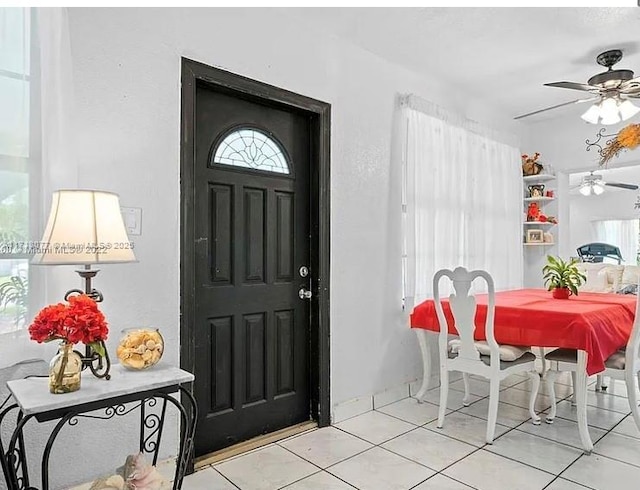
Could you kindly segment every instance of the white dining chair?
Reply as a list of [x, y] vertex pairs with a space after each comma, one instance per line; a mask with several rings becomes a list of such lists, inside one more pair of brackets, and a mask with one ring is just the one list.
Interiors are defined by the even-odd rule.
[[[607, 376], [613, 379], [624, 380], [626, 384], [628, 400], [633, 418], [638, 429], [640, 432], [640, 409], [638, 405], [638, 396], [636, 390], [636, 384], [640, 390], [640, 295], [636, 303], [635, 317], [631, 333], [626, 346], [613, 353], [605, 362], [605, 370], [598, 376]], [[576, 385], [577, 351], [572, 349], [556, 349], [545, 356], [552, 366], [547, 372], [547, 381], [552, 404], [548, 415], [545, 420], [549, 423], [553, 422], [557, 412], [555, 390], [555, 378], [560, 372], [571, 371], [573, 380], [574, 394]]]
[[[439, 323], [440, 393], [439, 412], [437, 428], [443, 427], [447, 403], [450, 371], [460, 371], [466, 379], [466, 374], [474, 374], [487, 378], [490, 383], [490, 391], [486, 442], [491, 444], [494, 438], [500, 391], [500, 381], [510, 375], [522, 372], [528, 372], [533, 380], [529, 406], [532, 422], [536, 425], [540, 424], [540, 417], [535, 413], [534, 406], [540, 382], [540, 378], [535, 368], [535, 354], [526, 352], [516, 359], [511, 361], [501, 360], [501, 347], [511, 347], [514, 351], [513, 346], [501, 346], [496, 342], [494, 332], [495, 292], [493, 279], [486, 271], [478, 270], [470, 271], [460, 266], [454, 270], [443, 269], [437, 272], [433, 279], [434, 302]], [[486, 342], [474, 342], [476, 303], [475, 297], [470, 292], [472, 281], [479, 277], [486, 281], [488, 289], [488, 307], [485, 328]], [[449, 347], [449, 335], [448, 326], [440, 298], [440, 281], [445, 276], [453, 282], [454, 293], [449, 296], [449, 302], [454, 321], [454, 327], [459, 336], [459, 348], [454, 352]]]

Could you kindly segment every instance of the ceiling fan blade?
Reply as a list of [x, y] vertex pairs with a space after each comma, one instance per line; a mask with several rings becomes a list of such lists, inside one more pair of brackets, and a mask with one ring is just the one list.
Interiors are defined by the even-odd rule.
[[563, 88], [597, 93], [601, 92], [599, 88], [591, 85], [574, 82], [562, 81], [560, 82], [545, 83], [544, 85], [547, 86], [559, 88]]
[[559, 104], [542, 109], [514, 117], [515, 121], [516, 120], [524, 118], [537, 114], [558, 108], [569, 105], [573, 104], [577, 104], [587, 102], [598, 100], [597, 96], [592, 98], [580, 99], [575, 100]]
[[608, 186], [621, 188], [631, 190], [636, 190], [640, 187], [638, 185], [621, 183], [611, 182], [605, 182], [604, 185]]
[[620, 92], [624, 94], [631, 94], [640, 93], [640, 77], [638, 77], [633, 79], [622, 82], [619, 88]]

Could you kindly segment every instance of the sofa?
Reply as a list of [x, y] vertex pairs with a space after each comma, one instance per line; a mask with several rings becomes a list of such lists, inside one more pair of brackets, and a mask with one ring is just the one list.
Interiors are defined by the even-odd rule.
[[640, 277], [640, 266], [634, 265], [620, 265], [608, 263], [583, 263], [581, 262], [576, 264], [578, 268], [587, 278], [586, 282], [579, 288], [579, 291], [592, 292], [619, 292], [628, 286], [637, 285]]

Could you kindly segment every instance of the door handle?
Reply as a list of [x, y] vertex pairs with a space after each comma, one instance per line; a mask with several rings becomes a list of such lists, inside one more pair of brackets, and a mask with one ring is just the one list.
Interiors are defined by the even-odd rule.
[[298, 293], [301, 300], [302, 299], [310, 299], [313, 295], [312, 291], [308, 290], [303, 287], [301, 287]]

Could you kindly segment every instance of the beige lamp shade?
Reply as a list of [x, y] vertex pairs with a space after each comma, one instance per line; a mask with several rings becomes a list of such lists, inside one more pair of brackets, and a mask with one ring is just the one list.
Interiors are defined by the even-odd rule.
[[121, 214], [118, 195], [110, 192], [91, 190], [58, 190], [53, 193], [51, 210], [39, 251], [32, 259], [32, 263], [47, 265], [119, 263], [137, 261], [133, 252], [133, 244], [129, 240]]

